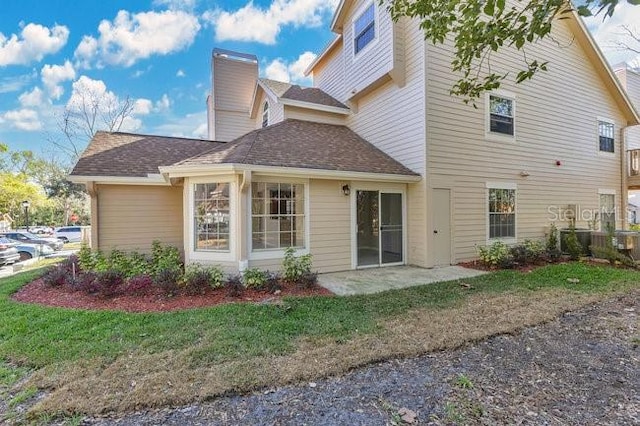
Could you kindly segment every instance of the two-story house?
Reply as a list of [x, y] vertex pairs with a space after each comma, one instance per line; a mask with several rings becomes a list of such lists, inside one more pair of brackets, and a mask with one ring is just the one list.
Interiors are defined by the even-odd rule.
[[[542, 238], [550, 222], [564, 228], [572, 216], [580, 227], [593, 222], [595, 213], [601, 221], [623, 227], [627, 185], [625, 142], [627, 128], [640, 122], [636, 111], [577, 14], [556, 23], [553, 38], [528, 47], [531, 54], [550, 61], [549, 71], [521, 85], [505, 82], [501, 90], [485, 94], [475, 108], [448, 94], [457, 77], [451, 72], [452, 46], [426, 43], [416, 20], [403, 19], [396, 21], [374, 0], [341, 1], [330, 26], [336, 37], [309, 67], [313, 88], [259, 78], [256, 56], [214, 49], [212, 59], [212, 93], [208, 100], [209, 141], [115, 133], [97, 133], [71, 173], [72, 181], [85, 183], [92, 198], [93, 248], [146, 249], [154, 239], [184, 248], [185, 261], [218, 264], [232, 271], [250, 266], [277, 270], [287, 247], [313, 254], [314, 267], [323, 272], [402, 264], [430, 267], [453, 264], [477, 257], [477, 247], [499, 239], [508, 242]], [[493, 69], [518, 69], [522, 64], [521, 53], [507, 50], [491, 57]]]

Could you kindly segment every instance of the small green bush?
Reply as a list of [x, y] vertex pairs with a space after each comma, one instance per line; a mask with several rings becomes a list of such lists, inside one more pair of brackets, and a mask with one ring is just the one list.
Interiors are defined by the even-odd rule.
[[547, 261], [553, 262], [557, 262], [561, 257], [562, 253], [558, 245], [558, 232], [557, 228], [553, 222], [549, 229], [549, 234], [546, 243], [546, 254]]
[[308, 254], [297, 257], [295, 255], [295, 249], [290, 247], [285, 250], [285, 255], [282, 263], [283, 271], [283, 278], [287, 281], [292, 282], [296, 282], [305, 274], [311, 272], [312, 260], [312, 255]]
[[509, 268], [513, 263], [513, 258], [508, 245], [501, 241], [496, 241], [488, 246], [479, 246], [478, 249], [480, 261], [485, 265], [490, 267]]
[[579, 240], [575, 231], [575, 227], [573, 225], [569, 227], [569, 231], [564, 237], [564, 241], [567, 253], [569, 254], [570, 259], [574, 261], [579, 260], [583, 253], [583, 248]]
[[243, 283], [246, 288], [257, 289], [263, 288], [267, 280], [268, 276], [266, 271], [263, 271], [257, 268], [247, 268], [242, 273], [242, 277]]
[[197, 263], [192, 263], [185, 268], [184, 283], [184, 289], [187, 294], [194, 294], [203, 293], [210, 288], [214, 289], [222, 287], [222, 280], [224, 276], [223, 271], [218, 267], [207, 267]]
[[152, 257], [151, 262], [154, 275], [155, 274], [169, 269], [178, 270], [183, 270], [182, 262], [179, 250], [175, 247], [169, 246], [164, 246], [158, 241], [153, 241], [152, 246]]
[[526, 239], [522, 244], [519, 244], [510, 248], [510, 253], [515, 263], [522, 265], [535, 264], [541, 260], [545, 251], [545, 244], [540, 241], [530, 240]]

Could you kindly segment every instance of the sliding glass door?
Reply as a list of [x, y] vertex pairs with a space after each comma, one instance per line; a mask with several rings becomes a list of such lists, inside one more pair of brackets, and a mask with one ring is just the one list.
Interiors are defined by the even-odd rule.
[[376, 266], [403, 263], [403, 205], [402, 194], [376, 191], [358, 190], [356, 194], [356, 225], [357, 267]]

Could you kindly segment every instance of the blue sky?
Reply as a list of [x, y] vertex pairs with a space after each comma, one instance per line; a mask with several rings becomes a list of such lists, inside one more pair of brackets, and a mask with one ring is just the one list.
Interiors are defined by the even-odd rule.
[[[0, 29], [0, 140], [14, 150], [30, 149], [46, 154], [55, 152], [48, 138], [59, 136], [56, 125], [64, 108], [82, 88], [105, 94], [113, 99], [131, 98], [136, 103], [133, 117], [126, 122], [123, 130], [145, 133], [199, 137], [206, 135], [206, 117], [205, 100], [210, 87], [210, 56], [212, 48], [217, 47], [256, 54], [260, 61], [261, 74], [267, 77], [309, 84], [302, 74], [305, 67], [333, 37], [328, 28], [337, 0], [237, 0], [225, 1], [203, 0], [88, 0], [80, 1], [58, 0], [4, 1]], [[623, 5], [613, 19], [602, 24], [599, 17], [588, 22], [597, 40], [613, 62], [635, 59], [611, 48], [612, 41], [619, 37], [619, 25], [640, 23], [640, 8]]]

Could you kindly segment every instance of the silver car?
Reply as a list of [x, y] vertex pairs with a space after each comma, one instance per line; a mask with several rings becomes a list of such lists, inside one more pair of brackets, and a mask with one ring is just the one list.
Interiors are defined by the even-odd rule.
[[0, 266], [9, 265], [14, 263], [20, 260], [20, 256], [14, 242], [6, 238], [0, 237]]

